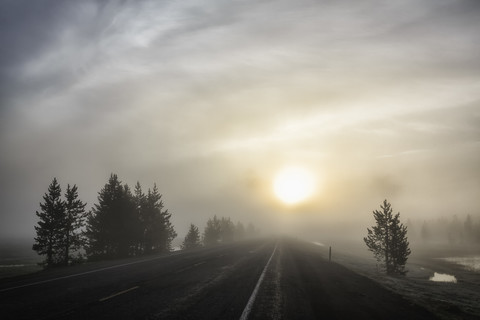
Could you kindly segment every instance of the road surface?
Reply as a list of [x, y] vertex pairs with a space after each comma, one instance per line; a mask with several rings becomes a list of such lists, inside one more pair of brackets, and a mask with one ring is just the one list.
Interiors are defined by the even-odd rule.
[[170, 254], [117, 261], [91, 263], [67, 268], [55, 269], [20, 277], [0, 280], [0, 319], [243, 319], [437, 319], [432, 314], [380, 286], [374, 282], [335, 263], [325, 260], [325, 249], [308, 243], [290, 239], [275, 240], [257, 240], [188, 252], [175, 252]]

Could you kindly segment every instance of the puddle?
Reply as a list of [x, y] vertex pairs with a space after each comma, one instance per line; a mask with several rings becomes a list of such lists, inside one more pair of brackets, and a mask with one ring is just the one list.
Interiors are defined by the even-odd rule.
[[470, 257], [452, 257], [442, 258], [440, 259], [448, 262], [457, 264], [462, 266], [469, 270], [477, 272], [480, 272], [480, 256], [474, 256]]
[[433, 276], [429, 278], [430, 281], [439, 282], [446, 282], [457, 283], [457, 279], [452, 275], [439, 273], [435, 272]]
[[321, 247], [325, 246], [323, 243], [319, 242], [311, 242], [314, 244], [319, 246], [323, 246]]

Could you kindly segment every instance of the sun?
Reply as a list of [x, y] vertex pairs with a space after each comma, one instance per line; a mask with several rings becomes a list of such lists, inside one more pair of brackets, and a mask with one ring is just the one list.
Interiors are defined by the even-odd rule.
[[315, 184], [313, 175], [308, 171], [300, 167], [287, 167], [280, 171], [276, 176], [273, 182], [274, 193], [280, 200], [289, 205], [297, 204], [307, 199], [313, 193]]

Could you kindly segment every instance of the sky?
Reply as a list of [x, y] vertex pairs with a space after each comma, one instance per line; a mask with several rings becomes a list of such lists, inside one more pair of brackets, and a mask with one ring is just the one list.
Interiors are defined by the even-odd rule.
[[[209, 216], [230, 216], [234, 221], [252, 222], [266, 233], [287, 227], [304, 232], [321, 233], [350, 227], [361, 233], [373, 222], [372, 213], [387, 198], [404, 219], [423, 219], [461, 214], [480, 214], [480, 2], [473, 0], [367, 0], [363, 1], [331, 0], [284, 0], [106, 1], [0, 0], [0, 237], [34, 237], [35, 213], [54, 176], [65, 191], [67, 184], [78, 185], [80, 198], [91, 208], [112, 172], [132, 187], [138, 180], [146, 191], [156, 183], [179, 236], [183, 237], [191, 222], [203, 228]], [[315, 183], [314, 192], [306, 201], [287, 206], [274, 196], [272, 182], [286, 165], [307, 169]]]

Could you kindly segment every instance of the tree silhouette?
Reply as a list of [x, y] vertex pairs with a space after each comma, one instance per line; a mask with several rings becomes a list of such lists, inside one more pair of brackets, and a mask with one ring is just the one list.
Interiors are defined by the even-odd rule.
[[209, 219], [205, 228], [203, 237], [203, 241], [205, 246], [210, 246], [218, 244], [220, 242], [221, 228], [220, 220], [215, 215], [214, 217]]
[[171, 215], [167, 210], [163, 210], [164, 206], [162, 199], [162, 196], [159, 192], [155, 183], [152, 190], [148, 190], [145, 200], [145, 207], [142, 211], [144, 236], [144, 245], [146, 253], [153, 252], [160, 252], [171, 251], [171, 243], [177, 235], [170, 221]]
[[88, 218], [86, 234], [88, 239], [87, 253], [90, 258], [114, 258], [159, 252], [170, 251], [172, 240], [176, 237], [176, 233], [170, 221], [171, 215], [167, 210], [163, 210], [164, 206], [156, 185], [144, 195], [143, 191], [138, 181], [132, 194], [127, 184], [123, 185], [116, 175], [112, 174], [108, 182], [99, 193], [98, 200]]
[[374, 210], [373, 214], [377, 224], [371, 229], [367, 228], [368, 235], [363, 239], [369, 250], [373, 252], [375, 257], [382, 265], [388, 274], [406, 274], [405, 264], [411, 252], [409, 248], [409, 243], [407, 237], [407, 227], [402, 224], [399, 219], [400, 213], [392, 216], [391, 204], [385, 200], [381, 206], [382, 211]]
[[135, 215], [139, 221], [135, 225], [135, 236], [137, 240], [137, 244], [134, 249], [135, 253], [133, 254], [137, 255], [145, 252], [145, 231], [146, 225], [149, 221], [146, 221], [145, 212], [147, 203], [146, 202], [146, 196], [142, 190], [141, 184], [137, 180], [134, 190], [133, 198]]
[[64, 257], [63, 260], [63, 264], [67, 265], [72, 261], [81, 257], [79, 256], [75, 257], [71, 254], [77, 251], [77, 254], [84, 244], [82, 229], [84, 227], [86, 214], [85, 209], [86, 203], [83, 203], [78, 197], [78, 189], [75, 184], [71, 188], [69, 184], [65, 193], [64, 209], [65, 209], [64, 217], [63, 236], [61, 239], [61, 244]]
[[199, 229], [194, 224], [190, 224], [190, 227], [188, 232], [184, 239], [184, 240], [181, 247], [183, 250], [187, 250], [197, 248], [201, 246]]
[[64, 203], [61, 199], [61, 188], [56, 178], [54, 178], [48, 188], [48, 192], [43, 197], [44, 202], [40, 204], [41, 211], [36, 211], [36, 214], [40, 220], [35, 228], [37, 236], [34, 238], [35, 242], [31, 248], [41, 255], [46, 255], [46, 259], [43, 263], [47, 266], [51, 266], [58, 263], [61, 258], [59, 255], [60, 245], [62, 237], [62, 230], [64, 225], [65, 207]]
[[220, 220], [220, 241], [223, 243], [228, 243], [233, 241], [234, 240], [235, 230], [235, 226], [233, 223], [230, 218], [222, 217]]
[[137, 238], [135, 233], [138, 220], [132, 195], [128, 185], [123, 185], [116, 174], [112, 174], [109, 179], [108, 183], [100, 191], [98, 197], [98, 204], [95, 205], [88, 217], [86, 233], [88, 240], [87, 254], [93, 258], [113, 258], [124, 257], [134, 254]]

